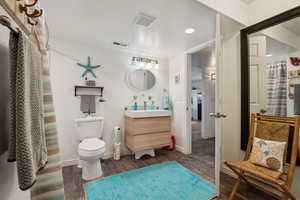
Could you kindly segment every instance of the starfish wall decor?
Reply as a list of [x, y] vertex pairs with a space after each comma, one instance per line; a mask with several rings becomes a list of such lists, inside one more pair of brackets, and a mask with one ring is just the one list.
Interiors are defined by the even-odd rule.
[[84, 68], [85, 70], [83, 74], [82, 73], [82, 77], [86, 76], [88, 74], [86, 73], [91, 73], [96, 79], [97, 77], [93, 70], [97, 68], [101, 67], [101, 65], [97, 65], [93, 66], [91, 64], [91, 58], [92, 57], [88, 56], [88, 64], [86, 65], [79, 63], [77, 63], [79, 66]]

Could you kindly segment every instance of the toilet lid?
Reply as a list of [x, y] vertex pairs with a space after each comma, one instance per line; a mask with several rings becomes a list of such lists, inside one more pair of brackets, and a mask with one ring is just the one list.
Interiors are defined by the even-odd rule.
[[89, 139], [84, 139], [79, 145], [79, 149], [80, 149], [88, 151], [93, 151], [98, 150], [104, 148], [105, 148], [105, 142], [97, 138], [87, 138]]

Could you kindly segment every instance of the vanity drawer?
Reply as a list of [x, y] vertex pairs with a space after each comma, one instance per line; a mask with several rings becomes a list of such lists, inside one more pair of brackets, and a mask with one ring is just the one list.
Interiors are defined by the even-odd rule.
[[139, 135], [134, 135], [136, 136], [130, 135], [126, 135], [126, 143], [129, 149], [130, 149], [135, 152], [149, 149], [154, 149], [159, 148], [170, 145], [171, 141], [171, 136], [170, 132], [164, 132], [160, 133], [151, 134]]
[[152, 133], [169, 132], [171, 131], [171, 121], [170, 117], [162, 117], [142, 118], [132, 118], [126, 117], [125, 120], [125, 128], [126, 134], [133, 135], [140, 135]]

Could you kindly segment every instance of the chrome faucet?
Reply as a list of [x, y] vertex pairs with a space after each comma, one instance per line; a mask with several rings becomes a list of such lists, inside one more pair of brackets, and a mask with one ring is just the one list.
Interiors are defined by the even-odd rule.
[[144, 110], [147, 110], [147, 103], [148, 102], [144, 101]]

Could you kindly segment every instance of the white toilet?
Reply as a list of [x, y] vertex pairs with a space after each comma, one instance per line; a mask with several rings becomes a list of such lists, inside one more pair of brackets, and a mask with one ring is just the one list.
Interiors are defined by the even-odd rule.
[[104, 118], [97, 116], [88, 116], [88, 117], [76, 119], [75, 121], [78, 135], [79, 135], [80, 142], [78, 146], [78, 153], [81, 161], [82, 169], [82, 178], [85, 180], [90, 180], [98, 178], [102, 176], [102, 171], [100, 158], [102, 157], [105, 151], [105, 142], [101, 140], [103, 132], [103, 128]]

